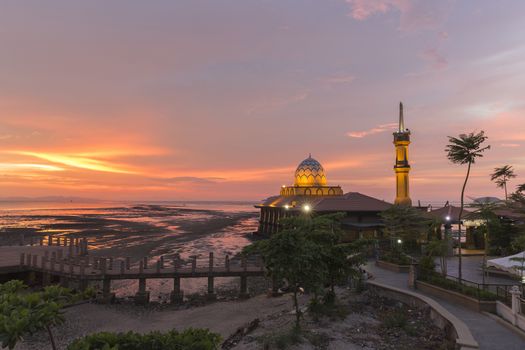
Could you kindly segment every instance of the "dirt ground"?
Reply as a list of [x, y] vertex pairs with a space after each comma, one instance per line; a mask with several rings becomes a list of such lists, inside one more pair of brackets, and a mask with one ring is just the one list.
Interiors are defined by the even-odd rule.
[[[303, 321], [303, 333], [299, 343], [294, 345], [288, 344], [282, 339], [293, 328], [294, 320], [293, 306], [290, 294], [270, 299], [265, 295], [259, 295], [247, 300], [234, 300], [209, 303], [198, 307], [186, 305], [177, 307], [171, 306], [152, 305], [145, 307], [124, 304], [116, 305], [85, 304], [66, 309], [66, 324], [55, 328], [56, 339], [60, 349], [64, 349], [74, 339], [92, 333], [104, 331], [117, 332], [135, 331], [141, 333], [156, 330], [165, 331], [174, 328], [180, 330], [190, 327], [199, 328], [207, 328], [220, 334], [225, 340], [257, 319], [253, 330], [241, 333], [229, 348], [237, 350], [274, 349], [350, 349], [448, 349], [442, 332], [432, 325], [425, 311], [412, 309], [394, 301], [377, 298], [367, 293], [361, 294], [352, 293], [345, 289], [338, 289], [338, 306], [335, 315], [315, 315], [308, 312]], [[16, 347], [17, 350], [49, 349], [47, 334], [39, 333], [27, 339]], [[305, 311], [309, 296], [300, 296], [301, 307]], [[405, 315], [400, 322], [398, 313]]]

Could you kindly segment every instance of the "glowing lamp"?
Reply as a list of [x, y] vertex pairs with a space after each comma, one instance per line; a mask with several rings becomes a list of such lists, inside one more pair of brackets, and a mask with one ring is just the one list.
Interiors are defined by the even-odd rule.
[[306, 204], [302, 206], [302, 208], [304, 212], [310, 212], [311, 210], [311, 209], [310, 205]]
[[287, 204], [284, 205], [285, 210], [288, 210], [289, 209], [289, 205]]
[[448, 221], [452, 220], [451, 219], [451, 218], [448, 214], [445, 219]]
[[397, 241], [398, 244], [401, 244], [402, 242], [401, 238], [400, 240], [399, 238]]

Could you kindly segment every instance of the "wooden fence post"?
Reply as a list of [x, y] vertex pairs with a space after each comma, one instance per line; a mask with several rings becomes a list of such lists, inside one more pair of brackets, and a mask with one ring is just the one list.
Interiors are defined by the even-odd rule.
[[195, 273], [196, 270], [197, 256], [193, 256], [192, 259], [192, 273]]
[[211, 252], [209, 254], [209, 272], [212, 272], [213, 271], [214, 263], [214, 254], [215, 253]]

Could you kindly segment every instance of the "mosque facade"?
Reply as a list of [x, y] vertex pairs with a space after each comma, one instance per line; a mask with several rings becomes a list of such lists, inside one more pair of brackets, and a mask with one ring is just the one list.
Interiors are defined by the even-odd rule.
[[[390, 207], [391, 203], [356, 192], [344, 193], [340, 186], [329, 185], [325, 170], [319, 161], [310, 155], [300, 163], [295, 171], [293, 184], [288, 186], [282, 186], [278, 195], [267, 198], [255, 206], [260, 209], [260, 216], [258, 233], [268, 235], [278, 232], [280, 228], [280, 219], [295, 215], [303, 215], [313, 213], [320, 214], [343, 212], [347, 214], [342, 223], [350, 239], [381, 237], [383, 226], [379, 214]], [[401, 205], [411, 205], [411, 200], [409, 194], [409, 176], [410, 166], [408, 160], [408, 147], [410, 143], [410, 131], [404, 128], [403, 107], [400, 103], [399, 124], [398, 130], [393, 134], [396, 153], [394, 169], [396, 180], [396, 197], [393, 203]]]

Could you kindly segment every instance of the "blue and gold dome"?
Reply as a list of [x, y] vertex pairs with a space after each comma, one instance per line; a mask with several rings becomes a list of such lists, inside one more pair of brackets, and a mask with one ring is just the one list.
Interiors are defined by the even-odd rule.
[[321, 164], [310, 155], [309, 157], [301, 162], [297, 168], [295, 172], [294, 185], [301, 187], [308, 187], [327, 186], [327, 179], [325, 174], [324, 169]]

